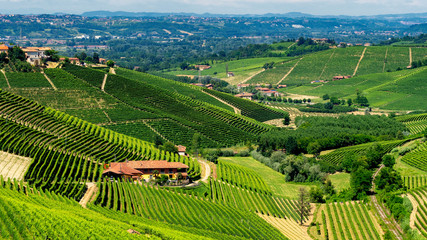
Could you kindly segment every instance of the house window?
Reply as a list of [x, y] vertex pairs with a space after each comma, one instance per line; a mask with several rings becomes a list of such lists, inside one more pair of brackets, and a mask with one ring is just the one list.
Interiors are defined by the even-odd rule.
[[169, 174], [173, 174], [173, 170], [171, 168], [169, 171]]
[[160, 173], [163, 174], [165, 174], [165, 170], [163, 169], [161, 169]]

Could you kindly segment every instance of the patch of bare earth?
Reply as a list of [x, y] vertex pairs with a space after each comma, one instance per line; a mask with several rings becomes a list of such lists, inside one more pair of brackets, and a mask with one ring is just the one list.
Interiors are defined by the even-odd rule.
[[2, 175], [4, 179], [16, 179], [19, 181], [23, 179], [24, 175], [30, 164], [32, 159], [31, 158], [23, 157], [18, 155], [12, 154], [5, 152], [0, 151], [0, 175]]

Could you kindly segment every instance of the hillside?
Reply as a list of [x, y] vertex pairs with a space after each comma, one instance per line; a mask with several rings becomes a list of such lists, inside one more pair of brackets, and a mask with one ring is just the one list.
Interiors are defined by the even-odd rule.
[[[201, 146], [222, 146], [233, 145], [251, 138], [259, 133], [268, 131], [271, 127], [246, 117], [238, 115], [230, 111], [232, 107], [205, 93], [199, 88], [149, 75], [125, 70], [118, 70], [118, 75], [111, 74], [98, 70], [69, 65], [59, 69], [46, 69], [46, 75], [52, 83], [51, 85], [41, 73], [21, 73], [18, 79], [15, 73], [5, 73], [12, 88], [7, 88], [7, 90], [34, 100], [41, 104], [57, 109], [110, 129], [149, 141], [153, 141], [155, 135], [159, 135], [164, 139], [179, 144], [190, 146], [194, 133], [200, 133]], [[213, 132], [227, 132], [229, 136], [218, 135]], [[239, 122], [239, 124], [228, 125], [229, 121]], [[263, 115], [263, 111], [256, 113]], [[274, 118], [281, 118], [280, 114]]]
[[325, 94], [342, 98], [355, 98], [356, 94], [356, 90], [362, 91], [368, 99], [371, 106], [383, 109], [396, 110], [426, 110], [426, 105], [422, 103], [427, 100], [425, 92], [427, 88], [427, 84], [424, 80], [427, 75], [427, 67], [386, 73], [381, 73], [358, 76], [353, 78], [330, 82], [322, 84], [313, 84], [287, 89], [286, 91], [291, 93], [317, 96], [321, 97]]

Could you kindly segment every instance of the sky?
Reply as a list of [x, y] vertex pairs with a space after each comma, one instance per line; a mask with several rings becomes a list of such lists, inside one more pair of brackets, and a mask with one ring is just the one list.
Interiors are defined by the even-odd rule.
[[0, 0], [0, 13], [23, 13], [27, 14], [32, 13], [36, 14], [45, 13], [56, 13], [60, 12], [78, 14], [88, 11], [104, 10], [111, 11], [153, 12], [217, 13], [224, 14], [254, 14], [277, 13], [300, 12], [318, 15], [350, 15], [354, 16], [405, 13], [422, 13], [427, 12], [427, 0], [322, 0]]

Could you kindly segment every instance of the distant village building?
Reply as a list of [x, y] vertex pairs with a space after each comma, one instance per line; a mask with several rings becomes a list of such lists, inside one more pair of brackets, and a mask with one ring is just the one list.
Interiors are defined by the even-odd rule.
[[262, 94], [266, 96], [272, 97], [276, 97], [280, 96], [280, 93], [275, 90], [269, 90], [267, 91], [261, 91]]
[[367, 47], [373, 45], [370, 43], [365, 43], [364, 46]]
[[251, 93], [247, 93], [246, 92], [239, 94], [235, 95], [235, 97], [241, 98], [245, 99], [252, 100], [252, 97], [255, 95]]
[[238, 89], [243, 88], [249, 87], [251, 85], [249, 84], [239, 84], [237, 85]]
[[[80, 60], [77, 58], [68, 58], [70, 62], [71, 63], [76, 65], [80, 64]], [[61, 61], [65, 61], [66, 58], [60, 58], [59, 60]]]
[[176, 146], [178, 150], [178, 154], [181, 156], [187, 156], [186, 151], [186, 147], [181, 145], [177, 145], [179, 146]]
[[335, 76], [333, 77], [333, 81], [337, 80], [348, 79], [352, 77], [349, 75], [345, 75], [347, 76]]
[[312, 38], [313, 41], [317, 43], [326, 43], [330, 40], [327, 38]]
[[286, 88], [288, 86], [286, 85], [278, 85], [277, 87], [278, 89], [282, 88]]
[[195, 68], [199, 70], [204, 70], [209, 69], [212, 67], [208, 65], [195, 65]]
[[235, 76], [233, 72], [227, 72], [227, 77], [234, 77]]
[[48, 57], [45, 55], [45, 51], [52, 50], [50, 47], [26, 47], [21, 49], [25, 52], [27, 58], [27, 62], [28, 62], [33, 65], [35, 65], [37, 66], [41, 64], [42, 59]]
[[7, 53], [9, 48], [7, 45], [3, 44], [1, 45], [0, 46], [0, 53]]
[[183, 163], [177, 162], [169, 162], [162, 160], [157, 161], [138, 161], [116, 162], [112, 162], [108, 168], [103, 171], [102, 175], [114, 178], [122, 178], [128, 180], [143, 180], [148, 181], [154, 178], [155, 176], [154, 170], [157, 170], [159, 175], [168, 175], [169, 179], [177, 179], [179, 172], [184, 179], [188, 179], [188, 175], [187, 171], [189, 167]]

